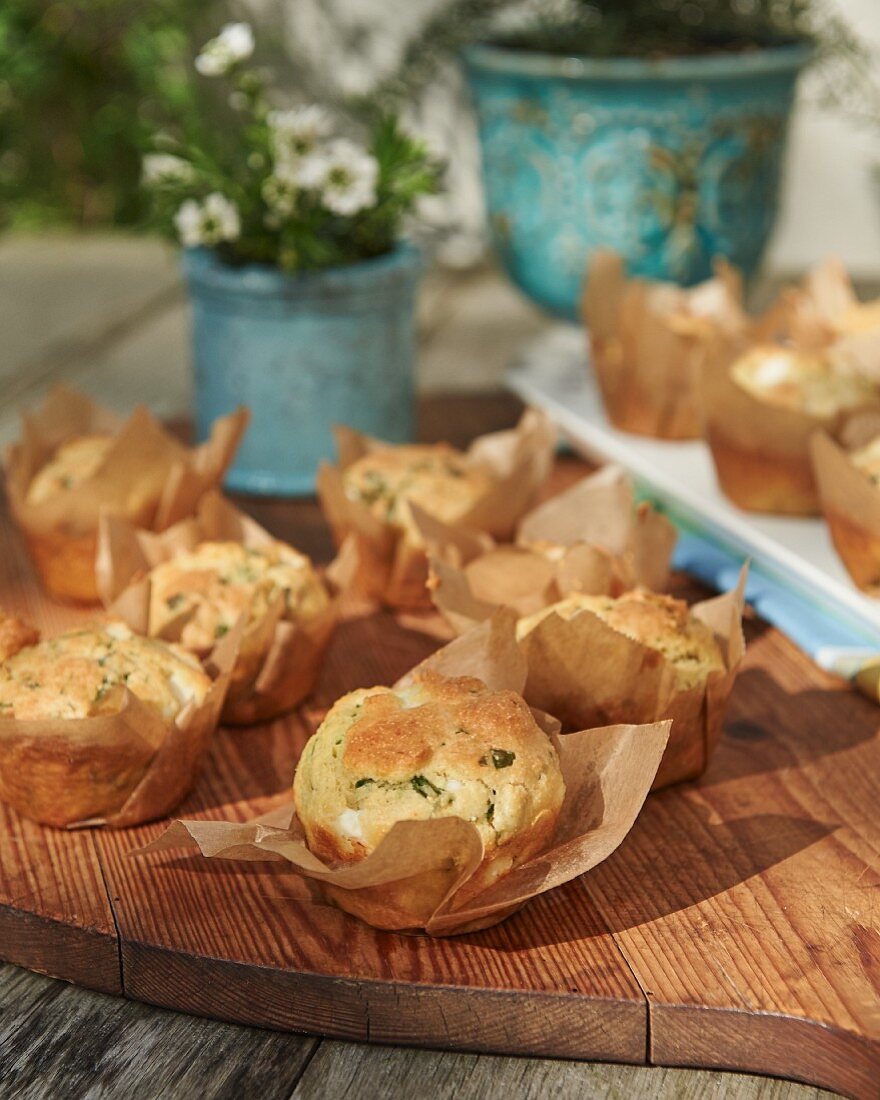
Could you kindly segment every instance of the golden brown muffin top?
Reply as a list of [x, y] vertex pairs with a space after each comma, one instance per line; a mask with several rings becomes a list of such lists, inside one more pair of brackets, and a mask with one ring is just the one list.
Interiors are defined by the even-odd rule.
[[845, 369], [826, 357], [781, 346], [767, 344], [754, 347], [731, 366], [731, 377], [741, 387], [760, 400], [817, 417], [832, 417], [841, 411], [876, 402], [876, 392], [873, 386], [861, 376]]
[[567, 620], [572, 620], [585, 611], [593, 613], [615, 630], [659, 652], [675, 667], [677, 686], [683, 690], [703, 683], [711, 671], [723, 671], [725, 666], [719, 646], [710, 629], [703, 623], [691, 615], [685, 601], [639, 588], [617, 597], [576, 593], [519, 621], [517, 628], [518, 638], [525, 638], [539, 622], [554, 612]]
[[558, 813], [565, 792], [556, 751], [548, 735], [539, 728], [522, 698], [511, 691], [495, 692], [473, 678], [446, 679], [426, 672], [406, 687], [360, 689], [338, 700], [306, 747], [295, 776], [294, 793], [297, 811], [313, 851], [323, 859], [357, 860], [373, 850], [396, 821], [458, 816], [476, 824], [488, 851], [532, 827], [539, 815]]
[[433, 445], [407, 445], [377, 449], [363, 456], [343, 471], [343, 482], [347, 497], [365, 504], [379, 519], [415, 532], [408, 504], [412, 500], [433, 516], [450, 524], [464, 516], [472, 506], [490, 487], [491, 479], [486, 472], [472, 466], [464, 454], [445, 444]]
[[280, 596], [284, 600], [283, 619], [297, 621], [309, 619], [323, 612], [329, 604], [329, 596], [308, 557], [284, 543], [274, 542], [258, 548], [248, 547], [236, 542], [204, 542], [191, 551], [180, 552], [151, 571], [149, 634], [161, 636], [168, 624], [176, 620], [184, 621], [179, 640], [182, 645], [200, 651], [209, 649], [235, 625], [241, 615], [246, 616], [246, 626], [254, 625], [264, 619]]
[[165, 721], [172, 722], [188, 703], [202, 704], [212, 683], [196, 659], [180, 647], [136, 635], [125, 625], [116, 621], [68, 632], [23, 648], [0, 664], [0, 717], [23, 719], [83, 718], [118, 710], [124, 688], [155, 709]]
[[26, 499], [29, 504], [39, 504], [73, 489], [95, 474], [104, 460], [113, 442], [113, 438], [108, 435], [89, 435], [74, 438], [59, 446], [51, 458], [36, 474], [29, 485]]

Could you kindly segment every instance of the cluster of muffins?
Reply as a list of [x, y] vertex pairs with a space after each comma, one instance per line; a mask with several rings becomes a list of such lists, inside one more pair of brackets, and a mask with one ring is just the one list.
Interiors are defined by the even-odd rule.
[[636, 498], [624, 472], [608, 467], [539, 503], [555, 440], [547, 422], [531, 409], [515, 431], [477, 441], [467, 454], [441, 446], [395, 446], [342, 430], [339, 465], [323, 469], [318, 484], [326, 516], [362, 593], [406, 613], [436, 605], [457, 636], [398, 684], [358, 689], [336, 701], [303, 750], [294, 778], [294, 816], [291, 823], [211, 825], [210, 837], [198, 822], [184, 822], [164, 844], [176, 845], [188, 837], [210, 858], [223, 851], [280, 854], [337, 906], [378, 927], [452, 934], [494, 924], [536, 893], [584, 872], [606, 853], [597, 836], [617, 845], [649, 789], [700, 775], [709, 762], [744, 645], [741, 628], [742, 583], [736, 591], [692, 607], [664, 593], [676, 533], [667, 520]]
[[[723, 266], [716, 280], [690, 290], [625, 277], [618, 258], [605, 254], [595, 257], [589, 271], [583, 305], [594, 364], [609, 419], [621, 429], [662, 438], [706, 438], [722, 491], [742, 510], [800, 516], [826, 515], [834, 544], [856, 584], [869, 592], [880, 586], [880, 492], [872, 471], [880, 441], [880, 303], [859, 303], [843, 266], [832, 260], [816, 267], [799, 286], [786, 287], [762, 317], [746, 315], [738, 280]], [[618, 394], [639, 394], [640, 417], [623, 406]]]
[[322, 577], [303, 553], [275, 539], [223, 498], [217, 487], [245, 423], [220, 424], [203, 452], [187, 452], [143, 411], [122, 424], [78, 395], [52, 395], [7, 460], [10, 500], [43, 584], [53, 596], [105, 604], [105, 619], [44, 640], [14, 617], [0, 618], [0, 799], [48, 825], [130, 825], [166, 814], [189, 792], [218, 722], [250, 724], [270, 720], [300, 703], [312, 691], [337, 616], [340, 587], [407, 613], [438, 608], [452, 627], [453, 640], [395, 686], [363, 687], [336, 701], [304, 749], [293, 783], [295, 816], [287, 832], [258, 831], [254, 845], [273, 843], [337, 905], [379, 927], [455, 932], [496, 922], [540, 890], [585, 871], [621, 841], [650, 787], [696, 776], [706, 767], [741, 651], [742, 590], [692, 608], [662, 593], [676, 534], [669, 523], [646, 504], [637, 504], [627, 476], [610, 467], [539, 504], [553, 461], [556, 434], [545, 415], [528, 409], [515, 429], [481, 437], [464, 453], [445, 444], [393, 446], [340, 428], [340, 463], [320, 470], [319, 495], [340, 554]]
[[336, 600], [307, 557], [269, 535], [223, 500], [217, 489], [248, 423], [244, 409], [218, 421], [205, 445], [186, 450], [142, 408], [124, 422], [79, 394], [59, 387], [34, 414], [25, 414], [23, 438], [7, 454], [7, 497], [47, 594], [82, 605], [105, 603], [103, 620], [45, 639], [12, 615], [0, 617], [0, 798], [34, 820], [57, 826], [89, 824], [130, 825], [169, 813], [191, 789], [217, 723], [269, 720], [295, 705], [312, 690], [336, 616]]

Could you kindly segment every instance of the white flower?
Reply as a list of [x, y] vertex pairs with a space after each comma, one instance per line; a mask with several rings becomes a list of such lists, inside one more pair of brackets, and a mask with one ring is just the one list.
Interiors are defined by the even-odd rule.
[[226, 74], [232, 67], [250, 57], [254, 48], [254, 39], [253, 32], [249, 24], [242, 22], [226, 24], [217, 36], [206, 43], [195, 60], [196, 71], [205, 76], [218, 76]]
[[297, 162], [314, 151], [320, 141], [329, 134], [331, 127], [330, 115], [322, 108], [314, 105], [304, 107], [271, 111], [268, 117], [272, 143], [276, 159], [279, 165], [285, 165], [290, 173]]
[[156, 153], [144, 156], [142, 164], [142, 182], [149, 186], [159, 186], [179, 183], [183, 184], [192, 182], [194, 175], [193, 167], [189, 162], [176, 155]]
[[320, 191], [322, 204], [331, 211], [342, 216], [350, 216], [376, 204], [376, 187], [378, 176], [378, 162], [363, 147], [347, 139], [337, 139], [303, 160], [298, 173], [299, 184], [305, 188]]
[[[293, 212], [297, 196], [299, 190], [294, 179], [279, 173], [268, 177], [263, 183], [261, 189], [262, 196], [273, 214], [285, 217], [290, 216]], [[277, 227], [277, 218], [273, 218], [276, 225], [271, 227]]]
[[236, 239], [240, 232], [240, 220], [237, 207], [220, 193], [215, 192], [208, 195], [202, 204], [193, 199], [186, 200], [178, 210], [174, 217], [174, 223], [182, 244], [188, 248], [200, 245], [212, 246], [222, 242]]

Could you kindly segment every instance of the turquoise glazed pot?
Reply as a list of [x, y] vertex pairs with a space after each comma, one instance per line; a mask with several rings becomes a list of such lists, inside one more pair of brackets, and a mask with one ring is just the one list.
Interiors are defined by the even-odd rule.
[[421, 264], [417, 250], [403, 244], [389, 255], [313, 274], [292, 276], [262, 265], [228, 266], [208, 249], [186, 250], [182, 263], [192, 299], [197, 431], [200, 440], [208, 437], [212, 421], [243, 403], [251, 409], [252, 421], [225, 484], [233, 490], [264, 495], [303, 495], [313, 493], [318, 463], [335, 457], [332, 424], [345, 424], [396, 443], [412, 438], [414, 411], [415, 297]]
[[812, 53], [807, 45], [794, 44], [733, 54], [655, 60], [564, 57], [481, 44], [465, 51], [465, 64], [477, 112], [491, 233], [497, 252], [513, 281], [540, 305], [567, 318], [575, 318], [588, 254], [598, 247], [611, 247], [623, 256], [631, 273], [690, 285], [708, 277], [714, 255], [725, 256], [749, 275], [758, 265], [776, 217], [781, 167], [796, 79]]

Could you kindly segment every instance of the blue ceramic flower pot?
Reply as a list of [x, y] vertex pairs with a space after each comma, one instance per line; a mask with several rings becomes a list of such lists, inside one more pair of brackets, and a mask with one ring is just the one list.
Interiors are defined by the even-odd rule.
[[497, 252], [514, 282], [539, 304], [562, 316], [575, 319], [585, 266], [591, 250], [608, 246], [623, 255], [631, 273], [690, 284], [708, 277], [714, 255], [726, 256], [748, 275], [757, 267], [776, 218], [780, 175], [796, 78], [812, 54], [808, 46], [796, 44], [733, 54], [658, 60], [571, 58], [484, 45], [468, 48], [464, 58], [478, 118], [490, 228]]
[[186, 250], [182, 262], [192, 301], [198, 438], [205, 439], [215, 418], [245, 403], [251, 410], [252, 422], [225, 483], [233, 490], [264, 495], [304, 495], [313, 492], [318, 463], [336, 455], [330, 427], [338, 422], [398, 443], [412, 438], [414, 416], [415, 296], [421, 264], [418, 252], [406, 244], [385, 256], [313, 274], [292, 276], [259, 264], [232, 268], [207, 249]]

